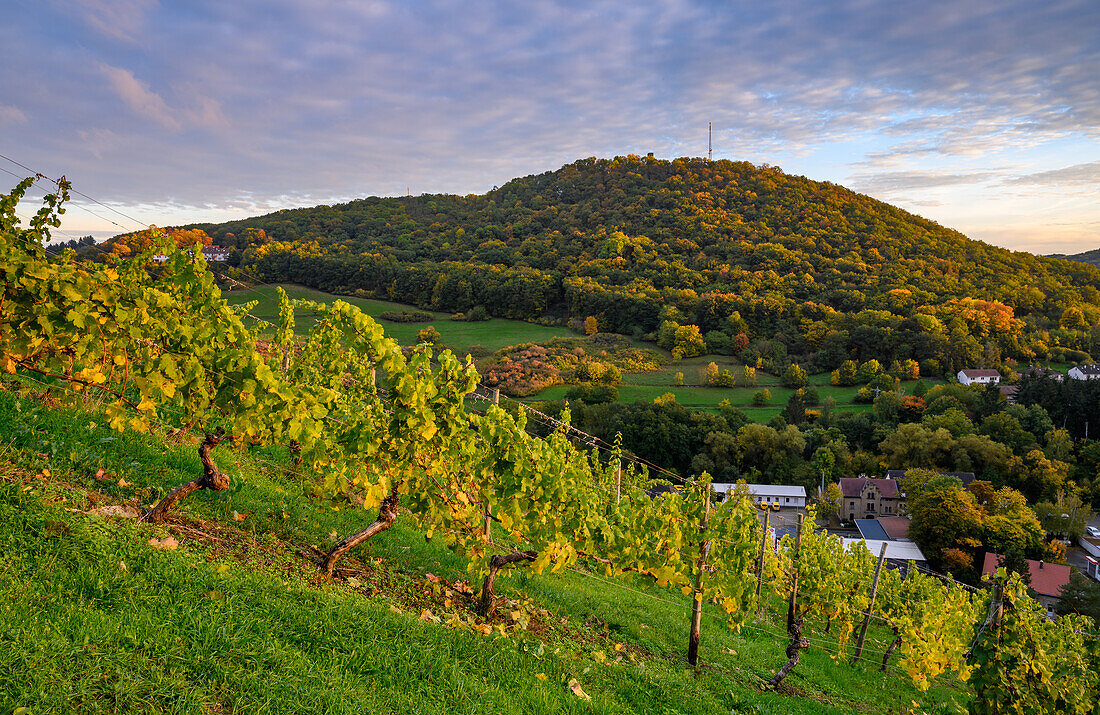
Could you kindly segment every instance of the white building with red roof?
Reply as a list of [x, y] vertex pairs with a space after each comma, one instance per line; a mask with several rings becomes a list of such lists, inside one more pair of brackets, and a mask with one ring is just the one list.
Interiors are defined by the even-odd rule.
[[1001, 379], [1001, 375], [997, 370], [989, 369], [962, 369], [957, 374], [957, 378], [960, 384], [967, 385], [975, 384], [982, 385], [998, 384]]

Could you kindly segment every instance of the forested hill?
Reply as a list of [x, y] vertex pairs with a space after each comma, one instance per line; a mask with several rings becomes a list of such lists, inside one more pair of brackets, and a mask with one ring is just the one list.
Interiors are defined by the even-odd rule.
[[340, 205], [280, 211], [265, 216], [215, 225], [199, 225], [219, 243], [242, 249], [244, 269], [269, 281], [293, 281], [334, 292], [367, 294], [457, 312], [482, 304], [498, 315], [526, 319], [597, 316], [600, 329], [639, 335], [653, 333], [663, 323], [695, 326], [719, 347], [742, 336], [782, 345], [783, 353], [827, 369], [848, 358], [936, 360], [944, 371], [1009, 357], [1024, 360], [1093, 349], [1090, 327], [1100, 322], [1100, 271], [1095, 267], [996, 248], [835, 184], [788, 175], [777, 168], [742, 162], [683, 159], [669, 161], [631, 156], [611, 160], [583, 159], [554, 171], [513, 180], [483, 195], [368, 198]]
[[1057, 258], [1069, 261], [1081, 262], [1096, 266], [1100, 266], [1100, 249], [1094, 249], [1089, 251], [1070, 255], [1060, 254], [1051, 254], [1050, 258]]

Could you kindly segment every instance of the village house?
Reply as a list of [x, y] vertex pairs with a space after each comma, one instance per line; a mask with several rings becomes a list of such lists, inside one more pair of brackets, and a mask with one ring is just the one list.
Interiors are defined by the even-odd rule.
[[1085, 381], [1100, 378], [1100, 365], [1092, 364], [1081, 365], [1071, 368], [1068, 372], [1069, 377], [1073, 379]]
[[839, 484], [842, 496], [840, 515], [845, 520], [863, 519], [898, 515], [900, 507], [904, 504], [904, 495], [900, 492], [897, 480], [890, 478], [874, 478], [862, 476], [857, 478], [841, 478]]
[[[1036, 595], [1036, 600], [1046, 608], [1048, 617], [1053, 617], [1055, 604], [1061, 599], [1061, 590], [1069, 581], [1073, 569], [1069, 566], [1034, 560], [1026, 560], [1030, 576], [1030, 588]], [[986, 551], [982, 569], [982, 576], [993, 574], [1003, 559], [1002, 555]]]
[[226, 247], [214, 246], [204, 246], [202, 249], [203, 256], [207, 262], [223, 262], [227, 260], [231, 249]]
[[1001, 375], [997, 370], [989, 369], [962, 369], [957, 374], [958, 383], [965, 385], [977, 384], [982, 385], [998, 384], [1001, 379]]
[[[228, 259], [231, 249], [226, 247], [214, 246], [204, 246], [202, 249], [203, 258], [209, 263], [214, 262], [224, 262]], [[168, 256], [164, 254], [158, 254], [153, 256], [153, 261], [160, 263], [167, 262]], [[191, 255], [190, 250], [187, 254]]]

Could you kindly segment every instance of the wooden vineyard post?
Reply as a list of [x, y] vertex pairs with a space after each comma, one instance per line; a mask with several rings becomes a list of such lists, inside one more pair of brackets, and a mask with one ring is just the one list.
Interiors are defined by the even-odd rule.
[[767, 546], [769, 527], [770, 529], [770, 511], [765, 511], [765, 519], [757, 566], [757, 578], [756, 595], [758, 603], [761, 595], [763, 575], [765, 559], [765, 551]]
[[881, 547], [880, 554], [874, 575], [868, 607], [861, 626], [852, 662], [854, 663], [860, 660], [864, 645], [867, 630], [874, 606], [880, 575], [885, 559], [888, 543], [884, 542]]
[[[688, 659], [690, 666], [698, 668], [698, 651], [700, 635], [702, 603], [703, 599], [702, 580], [703, 571], [709, 550], [709, 541], [702, 541], [700, 545], [700, 551], [694, 587], [691, 625], [689, 635]], [[700, 533], [705, 533], [708, 524], [711, 498], [711, 489], [708, 483], [703, 519], [700, 528]]]
[[615, 501], [618, 506], [621, 500], [621, 489], [622, 467], [622, 463], [620, 459], [616, 466], [615, 489]]
[[[484, 535], [486, 542], [491, 542], [492, 522], [489, 503], [487, 499], [483, 509], [484, 519]], [[499, 388], [495, 388], [493, 392], [492, 401], [495, 406], [499, 405], [500, 392]]]

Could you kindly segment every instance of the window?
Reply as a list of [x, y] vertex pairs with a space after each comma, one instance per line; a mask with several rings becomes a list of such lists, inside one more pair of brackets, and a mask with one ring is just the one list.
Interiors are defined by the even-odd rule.
[[867, 504], [867, 511], [870, 512], [874, 512], [875, 510], [875, 505], [873, 501], [872, 501]]
[[790, 498], [785, 498], [785, 503], [790, 503]]

